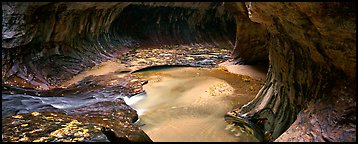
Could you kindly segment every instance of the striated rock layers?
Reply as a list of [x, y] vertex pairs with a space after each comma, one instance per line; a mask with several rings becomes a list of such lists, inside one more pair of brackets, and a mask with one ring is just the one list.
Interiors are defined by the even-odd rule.
[[[51, 132], [53, 129], [42, 128], [41, 135], [31, 133], [39, 127], [48, 127], [47, 123], [52, 123], [51, 119], [44, 119], [40, 117], [32, 119], [18, 119], [12, 117], [14, 107], [20, 108], [26, 102], [34, 102], [31, 108], [17, 112], [24, 112], [40, 111], [44, 116], [48, 112], [56, 113], [60, 110], [62, 119], [89, 124], [80, 128], [96, 126], [102, 127], [100, 136], [107, 135], [101, 140], [112, 141], [151, 141], [145, 133], [133, 124], [138, 118], [136, 113], [120, 98], [143, 92], [141, 84], [130, 76], [123, 79], [112, 76], [88, 77], [76, 85], [63, 88], [61, 84], [75, 75], [108, 59], [113, 60], [125, 57], [121, 55], [134, 48], [149, 47], [157, 48], [184, 45], [195, 47], [213, 46], [225, 49], [232, 49], [235, 39], [235, 18], [223, 7], [222, 3], [163, 3], [94, 3], [90, 2], [84, 3], [55, 3], [49, 2], [19, 3], [2, 3], [3, 18], [2, 40], [2, 92], [6, 97], [6, 103], [19, 101], [21, 106], [6, 105], [2, 107], [9, 111], [3, 111], [3, 119], [5, 127], [2, 128], [4, 134], [3, 141], [101, 141], [91, 137], [99, 134], [93, 131], [90, 136], [81, 139], [72, 133], [62, 130], [61, 125], [55, 126], [58, 130]], [[40, 96], [46, 99], [55, 96], [54, 100], [58, 98], [70, 102], [83, 98], [85, 102], [87, 98], [96, 100], [110, 97], [120, 97], [113, 101], [104, 101], [93, 104], [87, 104], [78, 109], [66, 108], [66, 113], [59, 109], [37, 103], [42, 102], [32, 99]], [[64, 138], [58, 134], [50, 135], [57, 131], [64, 131], [67, 136]], [[19, 121], [34, 126], [22, 128]], [[30, 114], [19, 115], [25, 117]], [[9, 96], [14, 96], [12, 100]], [[35, 123], [40, 120], [40, 124]]]
[[155, 3], [128, 3], [50, 3], [2, 3], [3, 18], [2, 41], [2, 85], [17, 85], [45, 90], [55, 88], [63, 81], [77, 74], [86, 68], [91, 67], [106, 59], [115, 59], [129, 49], [147, 46], [174, 45], [214, 45], [220, 48], [232, 49], [232, 57], [247, 63], [254, 63], [269, 60], [270, 65], [265, 84], [257, 95], [255, 99], [246, 105], [233, 111], [234, 115], [229, 115], [257, 125], [265, 134], [266, 141], [356, 141], [356, 126], [355, 122], [356, 94], [355, 90], [356, 82], [356, 36], [356, 10], [355, 3], [343, 3], [339, 2], [331, 3], [256, 3], [252, 2], [242, 3], [207, 3], [203, 2], [179, 3], [175, 2]]
[[40, 87], [45, 90], [53, 88], [57, 86], [65, 79], [67, 79], [77, 74], [86, 68], [94, 66], [104, 60], [114, 59], [129, 49], [134, 48], [148, 46], [177, 45], [214, 45], [221, 48], [232, 49], [235, 39], [235, 20], [223, 6], [221, 3], [195, 3], [187, 5], [182, 3], [84, 3], [2, 3], [3, 14], [2, 73], [2, 83], [13, 85], [26, 85], [26, 87]]
[[[267, 137], [266, 141], [274, 140], [279, 137], [278, 141], [356, 141], [356, 109], [356, 94], [355, 90], [356, 82], [356, 50], [355, 46], [356, 40], [356, 25], [355, 4], [349, 3], [236, 3], [236, 8], [242, 12], [236, 16], [240, 17], [245, 16], [253, 22], [261, 25], [256, 28], [265, 27], [269, 33], [266, 42], [269, 53], [270, 66], [265, 84], [259, 92], [254, 100], [241, 108], [234, 111], [234, 116], [253, 122], [260, 126], [265, 131]], [[261, 34], [268, 35], [264, 30]], [[240, 35], [240, 29], [238, 29], [238, 35]]]

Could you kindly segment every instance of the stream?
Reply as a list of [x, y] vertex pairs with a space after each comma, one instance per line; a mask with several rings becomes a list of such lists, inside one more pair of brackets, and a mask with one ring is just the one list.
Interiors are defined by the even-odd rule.
[[[225, 121], [224, 115], [234, 108], [240, 107], [253, 99], [261, 87], [265, 76], [265, 71], [250, 66], [236, 65], [231, 62], [222, 63], [227, 57], [227, 51], [213, 48], [197, 52], [189, 47], [184, 47], [179, 50], [145, 49], [139, 49], [122, 57], [118, 60], [105, 62], [98, 66], [89, 69], [63, 82], [59, 88], [47, 91], [12, 85], [3, 86], [2, 93], [2, 117], [12, 121], [15, 114], [24, 114], [34, 112], [63, 112], [69, 114], [86, 113], [85, 119], [90, 118], [95, 111], [105, 121], [113, 116], [112, 109], [116, 106], [122, 112], [126, 112], [131, 107], [135, 109], [139, 117], [135, 124], [141, 129], [155, 142], [169, 141], [194, 142], [249, 142], [258, 141], [255, 137], [244, 132]], [[6, 139], [13, 138], [11, 133], [6, 133]], [[92, 119], [93, 122], [102, 124], [106, 123]], [[17, 133], [27, 132], [27, 129], [21, 129]], [[135, 118], [134, 114], [128, 113], [129, 118]], [[118, 125], [114, 120], [108, 123], [115, 122], [113, 126]], [[30, 139], [34, 139], [38, 136], [30, 136]], [[154, 55], [159, 52], [164, 55]], [[121, 132], [121, 126], [116, 130]], [[116, 117], [124, 118], [120, 114]], [[8, 128], [13, 127], [11, 122]], [[35, 129], [35, 125], [29, 129]], [[115, 100], [117, 104], [113, 106]], [[55, 137], [51, 137], [55, 142]], [[124, 102], [130, 107], [126, 106]]]
[[184, 68], [172, 68], [139, 72], [134, 75], [148, 80], [148, 84], [144, 85], [145, 94], [140, 95], [125, 99], [126, 103], [130, 105], [136, 110], [140, 117], [137, 123], [148, 135], [154, 142], [173, 141], [196, 142], [210, 141], [219, 142], [257, 141], [255, 138], [234, 130], [224, 121], [224, 115], [233, 108], [236, 104], [248, 102], [252, 97], [245, 96], [238, 91], [233, 80], [241, 79], [236, 75], [223, 71], [214, 69], [186, 67]]

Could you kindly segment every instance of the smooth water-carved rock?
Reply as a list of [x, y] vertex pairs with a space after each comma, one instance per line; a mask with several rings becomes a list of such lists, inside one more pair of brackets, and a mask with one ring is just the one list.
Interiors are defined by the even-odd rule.
[[[292, 140], [323, 141], [356, 141], [355, 136], [345, 136], [357, 133], [351, 120], [355, 120], [355, 100], [355, 92], [350, 90], [356, 84], [356, 36], [356, 10], [355, 3], [344, 2], [326, 3], [256, 3], [252, 2], [220, 3], [182, 3], [178, 2], [154, 3], [129, 2], [117, 3], [18, 3], [2, 3], [3, 16], [2, 73], [2, 84], [12, 87], [39, 88], [46, 90], [57, 89], [61, 83], [89, 67], [97, 65], [104, 60], [114, 59], [133, 48], [137, 48], [141, 46], [175, 45], [184, 44], [188, 45], [207, 44], [226, 48], [233, 47], [232, 57], [241, 59], [243, 63], [254, 63], [267, 60], [267, 52], [270, 66], [265, 84], [254, 100], [245, 106], [233, 111], [241, 117], [257, 125], [263, 131], [259, 133], [267, 140], [274, 140], [287, 130]], [[302, 125], [297, 123], [302, 120], [308, 120], [313, 121], [303, 126], [309, 128], [307, 137], [301, 137], [302, 133], [294, 130], [290, 125], [296, 121], [293, 126]], [[313, 112], [318, 109], [327, 110], [337, 110], [328, 118], [324, 118], [326, 114]], [[338, 97], [345, 97], [341, 102], [347, 104], [345, 109], [339, 109], [340, 105], [335, 103]], [[349, 89], [337, 94], [334, 90], [345, 89], [345, 85]], [[318, 126], [314, 126], [316, 121], [325, 120]], [[328, 109], [325, 105], [335, 105]], [[212, 61], [201, 61], [206, 64]], [[283, 136], [280, 140], [288, 140]], [[320, 128], [328, 128], [321, 131]]]
[[[162, 4], [140, 3], [133, 3], [126, 2], [122, 3], [27, 3], [23, 4], [17, 3], [4, 3], [3, 7], [3, 11], [5, 15], [3, 23], [10, 23], [12, 19], [20, 19], [24, 28], [17, 27], [15, 31], [23, 31], [23, 36], [11, 38], [17, 41], [27, 41], [25, 42], [13, 42], [6, 44], [8, 49], [2, 49], [3, 55], [2, 78], [2, 82], [11, 85], [26, 85], [28, 87], [42, 87], [46, 89], [51, 89], [59, 86], [61, 82], [83, 71], [88, 67], [94, 66], [105, 60], [109, 59], [114, 60], [122, 54], [133, 48], [147, 46], [177, 45], [181, 44], [190, 45], [196, 45], [198, 44], [209, 45], [231, 49], [234, 42], [235, 30], [235, 22], [233, 17], [219, 4], [203, 3], [191, 6], [180, 7], [182, 3], [176, 3], [172, 6], [162, 6]], [[10, 39], [6, 37], [7, 31], [11, 31], [12, 24], [5, 24], [3, 30], [3, 40]], [[22, 9], [19, 15], [9, 12], [8, 7], [12, 7], [12, 9]], [[23, 10], [23, 5], [27, 6]], [[67, 73], [59, 73], [65, 71]]]
[[333, 88], [332, 86], [332, 90], [324, 92], [323, 95], [332, 95], [332, 96], [323, 98], [319, 100], [311, 100], [306, 108], [298, 114], [296, 121], [292, 124], [288, 130], [275, 140], [278, 141], [323, 141], [327, 142], [342, 141], [356, 141], [356, 112], [355, 108], [356, 106], [356, 97], [355, 84], [339, 81], [335, 83]]
[[[265, 84], [254, 100], [236, 111], [240, 117], [247, 119], [256, 119], [267, 118], [268, 120], [262, 128], [266, 131], [271, 131], [273, 140], [285, 132], [296, 119], [297, 114], [305, 108], [309, 109], [314, 105], [307, 103], [312, 100], [316, 103], [320, 103], [333, 97], [341, 97], [341, 94], [330, 93], [322, 94], [337, 86], [333, 84], [339, 81], [349, 82], [355, 84], [355, 29], [355, 7], [348, 3], [246, 3], [241, 5], [241, 7], [246, 7], [248, 14], [248, 18], [253, 21], [261, 24], [267, 28], [270, 34], [268, 43], [270, 66]], [[349, 127], [332, 128], [340, 125], [321, 125], [315, 128], [311, 122], [307, 127], [312, 127], [313, 131], [320, 132], [320, 127], [324, 127], [328, 129], [335, 129], [336, 133], [349, 134], [355, 134], [355, 130], [350, 129], [356, 125], [354, 123]], [[328, 141], [355, 141], [355, 136], [343, 136], [323, 131], [325, 137], [329, 137]], [[343, 111], [341, 110], [335, 114], [341, 121], [345, 121], [351, 118], [355, 120], [355, 116], [351, 117], [351, 112], [356, 110]], [[315, 115], [320, 119], [324, 119], [329, 123], [333, 122], [335, 118], [327, 119], [323, 118], [325, 114], [313, 114], [305, 113], [298, 116]], [[308, 141], [326, 141], [328, 138], [319, 140], [318, 135], [314, 135], [312, 139], [305, 139]], [[293, 137], [300, 137], [301, 132], [297, 132], [296, 134], [290, 135], [291, 139], [296, 139]], [[343, 113], [349, 117], [341, 117], [339, 113]], [[324, 105], [318, 104], [321, 108], [313, 108], [316, 110], [322, 108]], [[353, 98], [353, 94], [351, 91], [348, 97]], [[355, 101], [348, 101], [354, 103], [351, 107], [355, 107]], [[301, 140], [306, 138], [297, 138], [297, 140]], [[336, 105], [333, 107], [340, 107]]]
[[231, 13], [235, 15], [236, 23], [237, 23], [236, 28], [236, 38], [235, 45], [231, 57], [237, 59], [241, 60], [241, 63], [250, 64], [260, 63], [268, 61], [268, 48], [267, 50], [269, 38], [270, 36], [266, 28], [260, 24], [252, 21], [248, 17], [248, 13], [240, 3], [230, 3], [225, 6], [229, 9]]

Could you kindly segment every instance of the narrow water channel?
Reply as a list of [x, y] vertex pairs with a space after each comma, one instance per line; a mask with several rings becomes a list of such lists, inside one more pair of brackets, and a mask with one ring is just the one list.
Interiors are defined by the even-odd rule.
[[243, 77], [226, 71], [215, 69], [187, 67], [173, 68], [147, 71], [134, 73], [138, 77], [149, 80], [144, 87], [146, 94], [139, 95], [125, 101], [136, 109], [140, 117], [138, 123], [154, 142], [170, 141], [199, 142], [207, 141], [226, 142], [251, 141], [258, 141], [253, 137], [229, 128], [230, 127], [224, 120], [224, 115], [236, 105], [241, 105], [250, 101], [253, 97], [252, 92], [254, 90], [247, 87], [259, 87], [257, 82], [252, 80], [251, 83], [243, 82]]
[[[218, 66], [213, 66], [219, 63], [222, 58], [217, 58], [217, 61], [204, 65], [196, 64], [194, 59], [205, 59], [201, 61], [208, 61], [215, 58], [209, 57], [208, 60], [204, 58], [188, 56], [182, 59], [188, 59], [191, 61], [182, 61], [199, 67], [186, 67], [177, 63], [171, 63], [157, 64], [163, 59], [167, 59], [167, 57], [150, 57], [146, 51], [130, 57], [137, 60], [128, 60], [129, 62], [138, 61], [137, 57], [141, 58], [141, 62], [148, 62], [148, 64], [128, 64], [121, 61], [111, 61], [105, 62], [100, 65], [85, 71], [64, 82], [61, 86], [63, 89], [54, 90], [49, 92], [16, 87], [11, 86], [3, 87], [2, 100], [2, 116], [7, 117], [16, 114], [23, 114], [36, 111], [63, 112], [71, 113], [73, 109], [76, 109], [82, 106], [89, 106], [101, 102], [110, 102], [116, 99], [124, 99], [126, 103], [136, 110], [139, 116], [139, 120], [135, 123], [155, 142], [169, 141], [188, 142], [247, 142], [258, 141], [256, 138], [244, 132], [225, 122], [224, 115], [235, 107], [239, 107], [247, 103], [253, 99], [262, 86], [263, 79], [265, 78], [265, 72], [249, 66], [237, 65], [230, 63], [222, 63]], [[141, 85], [147, 82], [143, 87], [145, 92], [142, 92]], [[124, 91], [133, 89], [135, 91]], [[142, 56], [145, 52], [146, 56]], [[138, 88], [139, 92], [135, 92]]]

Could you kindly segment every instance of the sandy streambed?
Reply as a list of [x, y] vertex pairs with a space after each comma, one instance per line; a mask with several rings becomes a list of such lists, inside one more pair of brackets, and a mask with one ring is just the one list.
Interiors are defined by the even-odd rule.
[[139, 124], [142, 125], [141, 127], [149, 136], [153, 141], [224, 141], [228, 142], [241, 141], [257, 141], [253, 137], [226, 128], [228, 125], [224, 120], [224, 115], [235, 106], [241, 105], [246, 103], [253, 99], [260, 87], [260, 82], [241, 75], [237, 75], [218, 69], [208, 69], [188, 67], [174, 68], [156, 70], [134, 73], [138, 77], [146, 79], [150, 82], [143, 87], [147, 94], [125, 100], [137, 111], [140, 116]]

